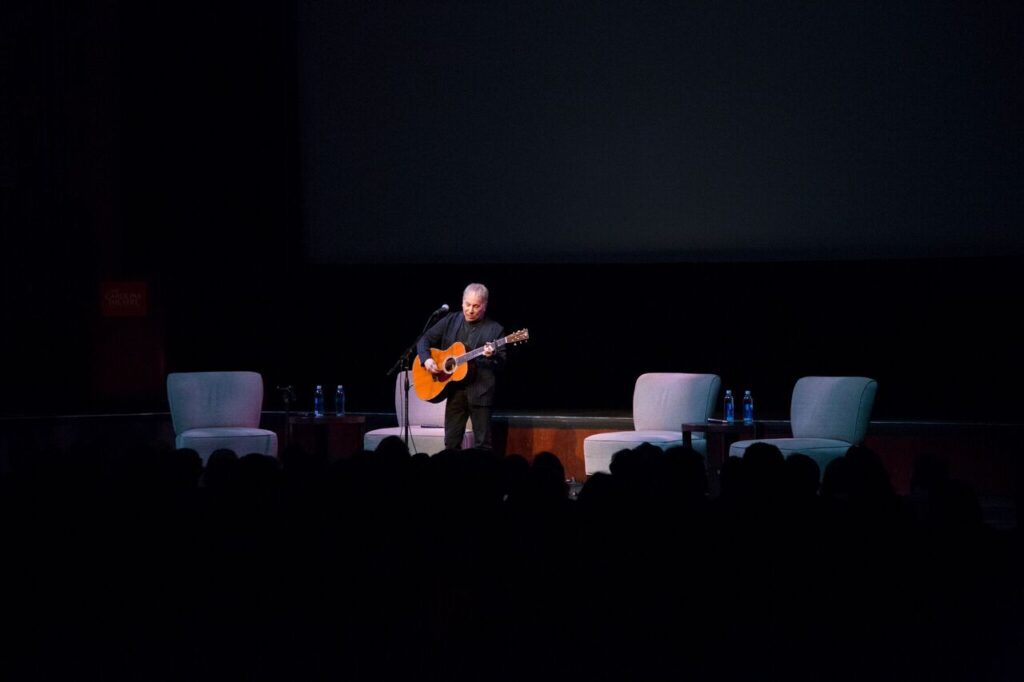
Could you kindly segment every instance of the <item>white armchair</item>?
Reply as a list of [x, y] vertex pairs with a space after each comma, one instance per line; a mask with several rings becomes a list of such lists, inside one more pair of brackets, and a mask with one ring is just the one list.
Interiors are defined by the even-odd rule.
[[[424, 401], [410, 387], [409, 394], [409, 449], [412, 454], [420, 453], [435, 454], [444, 449], [444, 420], [446, 399], [436, 403]], [[398, 426], [370, 430], [364, 436], [364, 449], [373, 451], [383, 439], [389, 436], [403, 437], [404, 433], [405, 417], [403, 407], [403, 394], [405, 390], [405, 377], [409, 372], [402, 372], [397, 376], [395, 384], [395, 404]], [[473, 447], [474, 441], [471, 421], [467, 426], [461, 446], [464, 450]]]
[[[682, 424], [686, 422], [704, 422], [710, 415], [716, 403], [721, 383], [719, 376], [712, 374], [649, 373], [639, 376], [635, 384], [633, 399], [633, 412], [634, 430], [595, 434], [584, 439], [585, 472], [588, 476], [598, 472], [608, 472], [613, 455], [621, 450], [634, 448], [645, 442], [665, 450], [671, 447], [682, 445]], [[702, 434], [693, 434], [692, 448], [706, 455], [706, 444]]]
[[830, 461], [845, 454], [852, 445], [860, 444], [865, 438], [877, 389], [877, 381], [863, 377], [803, 377], [796, 382], [792, 395], [790, 415], [793, 437], [742, 441], [735, 442], [730, 446], [729, 455], [741, 457], [747, 448], [755, 442], [766, 442], [777, 446], [785, 456], [795, 453], [807, 455], [817, 463], [823, 475], [825, 468]]
[[173, 426], [176, 435], [175, 444], [177, 448], [190, 448], [197, 451], [205, 464], [211, 453], [220, 448], [232, 449], [239, 457], [253, 452], [276, 457], [278, 446], [277, 434], [272, 431], [259, 428], [263, 395], [263, 382], [260, 373], [241, 371], [173, 373], [167, 376], [167, 389]]

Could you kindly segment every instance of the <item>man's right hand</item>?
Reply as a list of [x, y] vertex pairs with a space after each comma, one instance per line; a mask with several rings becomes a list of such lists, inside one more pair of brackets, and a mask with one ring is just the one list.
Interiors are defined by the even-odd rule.
[[433, 358], [429, 358], [423, 365], [426, 370], [433, 374], [439, 374], [441, 370], [439, 368]]

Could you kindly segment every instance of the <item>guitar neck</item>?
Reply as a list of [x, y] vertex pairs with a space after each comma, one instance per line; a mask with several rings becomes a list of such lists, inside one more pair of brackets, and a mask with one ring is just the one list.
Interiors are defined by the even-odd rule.
[[[483, 355], [486, 344], [485, 345], [459, 356], [455, 358], [456, 364], [463, 364]], [[507, 344], [507, 337], [489, 342], [496, 350]]]

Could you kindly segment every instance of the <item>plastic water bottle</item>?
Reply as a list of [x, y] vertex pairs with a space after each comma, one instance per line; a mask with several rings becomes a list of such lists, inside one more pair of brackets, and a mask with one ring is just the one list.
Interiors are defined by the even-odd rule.
[[314, 399], [314, 417], [324, 417], [324, 397], [322, 387], [321, 385], [317, 385], [315, 390]]
[[743, 423], [748, 425], [753, 423], [753, 404], [751, 392], [750, 390], [746, 390], [743, 397]]
[[343, 416], [345, 413], [345, 395], [343, 385], [337, 385], [335, 396], [335, 416]]
[[725, 393], [724, 404], [724, 417], [726, 422], [731, 424], [734, 423], [734, 403], [731, 389], [727, 389]]

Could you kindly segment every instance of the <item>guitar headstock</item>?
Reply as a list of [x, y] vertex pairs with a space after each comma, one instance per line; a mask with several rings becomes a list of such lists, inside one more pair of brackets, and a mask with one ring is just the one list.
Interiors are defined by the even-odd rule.
[[529, 330], [525, 328], [512, 333], [506, 337], [505, 336], [506, 343], [513, 344], [525, 342], [529, 339]]

